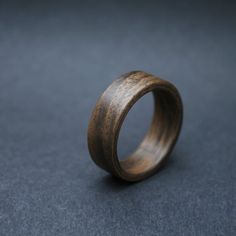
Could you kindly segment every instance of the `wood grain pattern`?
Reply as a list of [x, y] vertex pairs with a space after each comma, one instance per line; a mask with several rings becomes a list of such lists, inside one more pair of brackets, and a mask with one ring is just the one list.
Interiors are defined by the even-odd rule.
[[[90, 119], [88, 131], [88, 145], [90, 154], [95, 163], [101, 168], [122, 179], [128, 181], [139, 181], [155, 173], [174, 147], [180, 131], [182, 123], [183, 111], [183, 107], [180, 96], [175, 86], [168, 82], [152, 75], [141, 71], [133, 71], [122, 76], [116, 80], [109, 86], [98, 100]], [[152, 91], [155, 102], [155, 107], [152, 122], [146, 135], [136, 150], [129, 156], [123, 160], [119, 161], [117, 154], [117, 143], [121, 126], [127, 114], [133, 105], [144, 95]]]

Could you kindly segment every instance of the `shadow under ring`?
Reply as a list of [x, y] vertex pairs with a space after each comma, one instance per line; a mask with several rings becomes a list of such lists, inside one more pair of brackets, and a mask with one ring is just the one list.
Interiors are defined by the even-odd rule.
[[[155, 173], [160, 167], [169, 155], [173, 148], [177, 140], [181, 128], [183, 116], [183, 107], [180, 95], [177, 89], [169, 82], [141, 71], [135, 71], [126, 74], [117, 79], [109, 86], [98, 100], [89, 122], [88, 135], [88, 145], [90, 154], [95, 163], [101, 168], [122, 179], [128, 181], [139, 181]], [[135, 151], [123, 160], [118, 160], [117, 149], [117, 145], [121, 127], [126, 116], [133, 105], [143, 96], [151, 91], [154, 98], [154, 112], [151, 124], [144, 138]]]

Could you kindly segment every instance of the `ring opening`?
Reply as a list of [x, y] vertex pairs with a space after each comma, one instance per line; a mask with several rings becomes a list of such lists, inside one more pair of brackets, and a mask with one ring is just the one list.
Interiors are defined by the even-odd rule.
[[133, 153], [126, 158], [119, 161], [122, 169], [129, 174], [134, 175], [139, 175], [145, 172], [149, 171], [157, 166], [166, 156], [170, 151], [175, 143], [176, 139], [178, 135], [180, 126], [182, 121], [182, 112], [180, 112], [179, 100], [176, 97], [170, 90], [163, 88], [158, 88], [152, 91], [154, 99], [154, 112], [151, 124], [144, 138]]

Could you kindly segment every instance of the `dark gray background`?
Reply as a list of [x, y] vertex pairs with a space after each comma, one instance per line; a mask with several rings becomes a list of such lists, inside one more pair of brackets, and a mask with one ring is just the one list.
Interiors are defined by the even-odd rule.
[[[235, 187], [236, 155], [236, 77], [236, 6], [235, 1], [223, 1], [86, 1], [82, 2], [36, 1], [0, 2], [0, 235], [41, 235], [190, 235], [236, 235]], [[171, 81], [177, 86], [182, 95], [185, 109], [185, 116], [182, 132], [176, 147], [167, 164], [158, 174], [142, 182], [130, 185], [113, 178], [95, 166], [88, 155], [86, 135], [89, 116], [97, 98], [106, 87], [122, 73], [137, 69], [149, 72]], [[120, 142], [123, 154], [134, 145], [148, 121], [148, 101], [130, 121]]]

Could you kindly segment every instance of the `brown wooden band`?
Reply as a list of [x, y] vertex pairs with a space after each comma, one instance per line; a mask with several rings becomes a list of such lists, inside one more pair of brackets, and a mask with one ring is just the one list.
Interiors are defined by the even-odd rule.
[[[88, 145], [91, 157], [98, 166], [116, 176], [127, 181], [136, 181], [141, 180], [155, 173], [174, 147], [180, 131], [182, 123], [183, 111], [183, 107], [180, 96], [175, 86], [168, 82], [152, 75], [141, 71], [136, 71], [125, 74], [116, 80], [109, 86], [98, 100], [91, 117], [88, 130]], [[134, 153], [125, 159], [119, 161], [117, 154], [117, 144], [121, 126], [127, 114], [136, 101], [148, 92], [152, 92], [154, 96], [155, 106], [153, 118], [151, 125], [145, 137]]]

